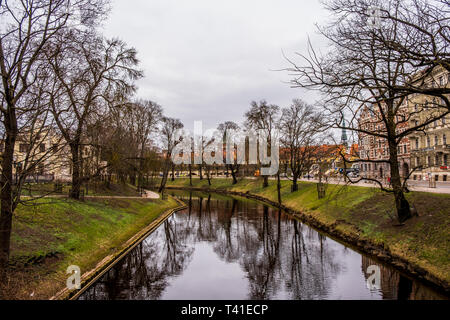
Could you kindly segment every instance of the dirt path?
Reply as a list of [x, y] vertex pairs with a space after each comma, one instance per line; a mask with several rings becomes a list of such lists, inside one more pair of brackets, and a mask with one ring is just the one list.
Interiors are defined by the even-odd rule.
[[[89, 199], [140, 199], [144, 198], [151, 199], [159, 199], [160, 195], [159, 194], [152, 191], [146, 190], [144, 190], [144, 193], [140, 196], [88, 196], [84, 196], [84, 198]], [[69, 196], [65, 195], [49, 195], [41, 197], [37, 196], [35, 197], [37, 198], [66, 198]], [[21, 196], [23, 197], [20, 197], [26, 199], [31, 197], [29, 196]]]

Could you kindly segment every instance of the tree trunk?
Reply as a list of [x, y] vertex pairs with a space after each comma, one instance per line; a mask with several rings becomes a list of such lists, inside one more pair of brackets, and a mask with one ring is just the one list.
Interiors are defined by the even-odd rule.
[[170, 163], [169, 164], [169, 160], [165, 160], [167, 161], [167, 165], [166, 163], [163, 173], [163, 175], [160, 186], [158, 190], [159, 193], [162, 193], [164, 191], [166, 184], [168, 176]]
[[298, 191], [298, 185], [297, 181], [298, 179], [298, 175], [296, 174], [293, 175], [292, 186], [292, 192]]
[[175, 168], [174, 164], [172, 164], [171, 169], [171, 181], [174, 181], [175, 179], [174, 170], [174, 166]]
[[4, 121], [6, 134], [5, 147], [2, 157], [2, 174], [0, 179], [1, 189], [1, 200], [0, 223], [0, 281], [3, 281], [6, 274], [9, 263], [10, 247], [10, 239], [12, 226], [13, 208], [13, 191], [12, 187], [13, 179], [13, 161], [14, 149], [17, 136], [17, 125], [14, 116], [12, 120], [6, 117]]
[[397, 144], [393, 141], [389, 141], [390, 155], [390, 163], [391, 181], [392, 187], [394, 194], [398, 220], [401, 223], [412, 217], [411, 216], [410, 206], [404, 195], [400, 174], [399, 169], [399, 165], [397, 156]]
[[282, 203], [281, 192], [281, 187], [280, 174], [278, 170], [277, 175], [277, 190], [278, 198], [278, 202], [281, 206]]
[[136, 185], [136, 175], [134, 171], [133, 173], [130, 177], [130, 184], [134, 186]]
[[264, 176], [263, 179], [263, 188], [269, 187], [268, 186], [268, 176]]
[[72, 182], [71, 191], [69, 197], [75, 199], [79, 199], [80, 197], [80, 190], [82, 181], [81, 180], [81, 174], [79, 156], [80, 158], [79, 149], [79, 144], [78, 142], [74, 142], [70, 144], [70, 145], [72, 156]]
[[192, 166], [193, 165], [189, 164], [189, 172], [190, 186], [192, 186]]
[[203, 180], [202, 166], [200, 163], [199, 168], [199, 174], [200, 180]]
[[206, 172], [208, 183], [208, 185], [211, 186], [210, 170], [209, 168], [208, 168], [207, 167]]
[[[232, 178], [233, 179], [232, 184], [237, 184], [237, 181], [236, 174], [235, 170], [231, 164], [230, 166]], [[227, 169], [228, 171], [228, 168]]]

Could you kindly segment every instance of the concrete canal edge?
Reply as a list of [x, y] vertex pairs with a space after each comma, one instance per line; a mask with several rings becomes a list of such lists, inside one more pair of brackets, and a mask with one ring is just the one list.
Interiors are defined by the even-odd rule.
[[81, 288], [77, 290], [70, 290], [66, 287], [49, 299], [52, 300], [75, 300], [108, 271], [119, 261], [124, 257], [154, 231], [175, 212], [187, 208], [184, 202], [176, 198], [173, 199], [180, 205], [166, 211], [153, 221], [146, 227], [140, 231], [131, 238], [115, 253], [107, 256], [98, 263], [95, 268], [83, 274], [81, 278]]
[[259, 201], [270, 205], [277, 208], [281, 209], [295, 218], [311, 226], [335, 240], [353, 248], [361, 252], [374, 257], [379, 260], [388, 264], [406, 274], [410, 276], [421, 280], [440, 291], [448, 295], [450, 294], [450, 283], [446, 280], [438, 277], [422, 267], [392, 252], [387, 245], [376, 243], [368, 239], [360, 239], [358, 234], [344, 231], [337, 228], [340, 224], [350, 224], [347, 222], [338, 220], [334, 223], [329, 225], [325, 224], [313, 216], [285, 206], [266, 198], [247, 192], [240, 192], [221, 189], [193, 187], [166, 186], [166, 189], [190, 191], [196, 191], [221, 194], [239, 196]]

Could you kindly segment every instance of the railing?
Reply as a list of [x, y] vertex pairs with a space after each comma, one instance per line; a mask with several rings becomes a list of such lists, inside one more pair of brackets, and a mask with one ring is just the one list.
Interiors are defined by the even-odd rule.
[[37, 183], [42, 182], [49, 182], [54, 181], [54, 174], [40, 174], [36, 175], [30, 175], [25, 178], [25, 182], [30, 183], [28, 182], [33, 182]]

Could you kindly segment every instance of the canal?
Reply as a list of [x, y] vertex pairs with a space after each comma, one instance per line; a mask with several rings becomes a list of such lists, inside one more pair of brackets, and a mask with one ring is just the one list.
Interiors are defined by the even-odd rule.
[[[79, 297], [83, 300], [170, 299], [402, 299], [446, 299], [442, 295], [420, 282], [403, 275], [394, 269], [327, 237], [275, 208], [249, 199], [212, 194], [173, 191], [172, 193], [190, 206], [186, 209], [175, 213]], [[369, 287], [366, 280], [373, 274], [373, 266], [378, 266], [380, 271], [379, 287]]]

